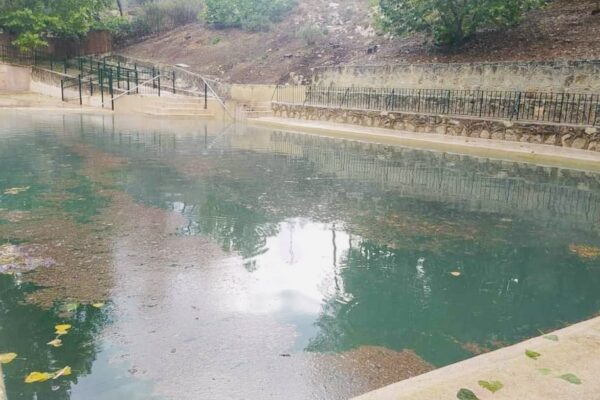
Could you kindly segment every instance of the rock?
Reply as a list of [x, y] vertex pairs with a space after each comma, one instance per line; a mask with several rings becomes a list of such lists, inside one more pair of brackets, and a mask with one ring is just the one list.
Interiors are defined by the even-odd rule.
[[481, 131], [479, 136], [480, 138], [489, 139], [491, 138], [491, 135], [489, 131], [484, 129], [484, 130]]
[[577, 138], [571, 143], [571, 147], [574, 148], [579, 149], [583, 149], [586, 147], [587, 141], [585, 138]]
[[367, 49], [367, 54], [373, 54], [377, 52], [379, 48], [379, 45], [375, 45], [370, 47]]
[[585, 133], [589, 135], [593, 135], [597, 133], [598, 131], [599, 130], [595, 127], [589, 127], [585, 129]]
[[287, 58], [292, 58], [293, 56], [293, 54], [289, 53], [286, 54], [282, 57]]

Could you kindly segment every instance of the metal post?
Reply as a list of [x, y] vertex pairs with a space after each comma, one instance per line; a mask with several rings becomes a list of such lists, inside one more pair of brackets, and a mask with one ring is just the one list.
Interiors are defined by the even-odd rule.
[[90, 80], [90, 97], [93, 96], [93, 81], [91, 77]]
[[172, 71], [172, 84], [173, 94], [177, 93], [176, 92], [175, 85], [175, 71]]
[[120, 65], [120, 61], [118, 62], [117, 71], [117, 88], [120, 88], [120, 72], [121, 68]]
[[158, 95], [160, 98], [161, 92], [160, 76], [160, 74], [157, 78], [158, 91]]
[[68, 64], [67, 66], [68, 61], [67, 63], [67, 58], [65, 58], [64, 61], [64, 67], [63, 71], [65, 75], [67, 72]]
[[126, 73], [127, 85], [127, 89], [129, 95], [130, 85], [130, 81], [129, 70], [127, 70]]
[[111, 110], [115, 111], [114, 110], [114, 95], [113, 84], [113, 80], [112, 69], [110, 70], [109, 79], [109, 87], [111, 99]]
[[53, 60], [54, 59], [50, 58], [50, 63], [51, 71], [53, 71]]
[[65, 80], [61, 79], [61, 99], [64, 103], [64, 81]]
[[103, 80], [104, 78], [102, 69], [100, 69], [99, 72], [99, 81], [101, 93], [101, 100], [102, 106], [104, 109], [104, 89]]
[[78, 77], [78, 83], [79, 95], [80, 105], [82, 105], [82, 89], [81, 78], [81, 74], [79, 74]]
[[136, 90], [136, 94], [139, 94], [139, 87], [138, 72], [136, 67], [135, 72], [135, 80]]
[[[152, 78], [156, 78], [155, 77], [155, 69], [153, 65], [152, 70]], [[155, 80], [154, 79], [152, 80], [153, 86], [153, 88], [156, 88], [155, 84]]]
[[208, 95], [208, 86], [206, 82], [205, 81], [204, 90], [204, 107], [205, 111], [207, 109]]

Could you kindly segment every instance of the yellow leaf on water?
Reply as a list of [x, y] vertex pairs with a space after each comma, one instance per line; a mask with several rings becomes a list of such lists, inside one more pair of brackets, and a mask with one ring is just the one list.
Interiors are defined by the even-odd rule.
[[25, 379], [25, 383], [43, 382], [49, 380], [52, 376], [51, 374], [44, 372], [40, 372], [34, 371], [36, 372], [31, 372]]
[[71, 325], [69, 324], [60, 324], [55, 326], [56, 331], [55, 333], [60, 336], [61, 335], [66, 335], [71, 327]]
[[54, 347], [58, 347], [62, 346], [62, 340], [58, 338], [57, 338], [53, 340], [47, 343], [47, 344], [52, 346]]
[[461, 275], [462, 274], [458, 271], [452, 271], [450, 274], [455, 277], [457, 277]]
[[15, 353], [3, 353], [5, 354], [0, 354], [0, 364], [7, 364], [14, 360], [17, 356], [17, 354]]
[[4, 192], [4, 194], [9, 195], [15, 195], [28, 190], [31, 187], [27, 186], [25, 187], [15, 187], [7, 189]]
[[98, 303], [93, 303], [92, 306], [96, 308], [100, 308], [104, 306], [104, 303], [102, 302], [96, 302]]
[[62, 376], [66, 376], [71, 375], [71, 367], [69, 366], [67, 366], [54, 373], [52, 379], [56, 379]]

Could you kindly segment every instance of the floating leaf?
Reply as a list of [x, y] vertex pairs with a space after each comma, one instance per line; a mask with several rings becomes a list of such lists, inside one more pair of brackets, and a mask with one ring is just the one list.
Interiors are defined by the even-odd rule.
[[493, 393], [494, 393], [503, 388], [503, 384], [499, 381], [485, 381], [481, 380], [477, 382], [480, 386], [488, 390]]
[[537, 360], [541, 355], [540, 353], [530, 350], [526, 350], [525, 352], [526, 356], [535, 360]]
[[61, 335], [66, 335], [71, 327], [71, 325], [69, 324], [60, 324], [55, 326], [56, 331], [55, 333], [60, 336]]
[[36, 372], [31, 372], [25, 379], [25, 383], [43, 382], [49, 380], [52, 376], [51, 374], [44, 372], [40, 372], [34, 371]]
[[71, 375], [72, 371], [70, 366], [67, 366], [54, 373], [52, 379], [56, 379], [62, 376], [66, 376]]
[[567, 373], [560, 376], [558, 377], [569, 382], [573, 384], [577, 384], [578, 385], [582, 383], [581, 379], [575, 375], [571, 373]]
[[479, 400], [477, 396], [470, 390], [469, 389], [461, 388], [458, 392], [456, 397], [460, 400]]
[[101, 308], [103, 307], [105, 303], [101, 302], [95, 302], [97, 303], [93, 303], [92, 306], [96, 308]]
[[47, 343], [49, 345], [54, 347], [58, 347], [62, 346], [62, 340], [58, 338], [55, 339]]
[[451, 274], [451, 275], [455, 277], [458, 277], [462, 274], [458, 271], [453, 271], [449, 273]]
[[25, 186], [27, 187], [15, 187], [7, 189], [4, 192], [4, 194], [9, 195], [16, 195], [22, 192], [29, 190], [30, 186]]
[[557, 335], [551, 334], [553, 335], [547, 335], [542, 337], [548, 340], [555, 341], [559, 341], [559, 339]]
[[549, 375], [551, 373], [551, 369], [547, 368], [541, 368], [537, 370], [543, 375]]
[[15, 353], [3, 353], [5, 354], [0, 354], [0, 364], [7, 364], [13, 361], [17, 356], [17, 354]]

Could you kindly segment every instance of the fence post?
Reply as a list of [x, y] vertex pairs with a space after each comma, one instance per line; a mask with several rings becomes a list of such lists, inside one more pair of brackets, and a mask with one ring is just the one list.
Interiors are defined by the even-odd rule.
[[208, 93], [208, 86], [206, 82], [205, 81], [204, 90], [204, 107], [205, 111], [207, 109]]
[[129, 96], [130, 92], [129, 94], [130, 86], [130, 79], [129, 70], [126, 71], [127, 87], [127, 93]]
[[66, 57], [64, 60], [64, 67], [63, 71], [65, 75], [67, 72], [68, 66], [68, 62]]
[[78, 82], [79, 96], [79, 100], [81, 106], [82, 104], [82, 87], [81, 78], [81, 74], [79, 74], [78, 77]]
[[172, 84], [173, 94], [177, 93], [176, 92], [175, 83], [175, 71], [172, 71]]
[[101, 100], [102, 108], [104, 108], [104, 84], [103, 86], [104, 76], [103, 71], [101, 68], [99, 71], [99, 81], [101, 93]]
[[64, 103], [64, 81], [65, 80], [61, 79], [61, 99]]
[[121, 76], [120, 72], [121, 68], [120, 65], [120, 61], [118, 61], [117, 72], [117, 88], [120, 88], [120, 74]]
[[136, 66], [135, 73], [135, 80], [136, 90], [136, 94], [139, 94], [139, 90], [138, 75], [137, 67]]
[[158, 95], [160, 98], [161, 92], [160, 76], [160, 75], [158, 75], [157, 79], [158, 91]]
[[[155, 78], [155, 69], [153, 65], [152, 70], [152, 78], [154, 78]], [[156, 88], [155, 81], [154, 79], [152, 81], [153, 84], [153, 88]]]
[[93, 96], [93, 81], [91, 77], [90, 80], [90, 97]]
[[111, 68], [109, 75], [109, 88], [111, 100], [111, 110], [115, 111], [114, 110], [114, 98], [113, 81], [113, 77], [112, 70]]

